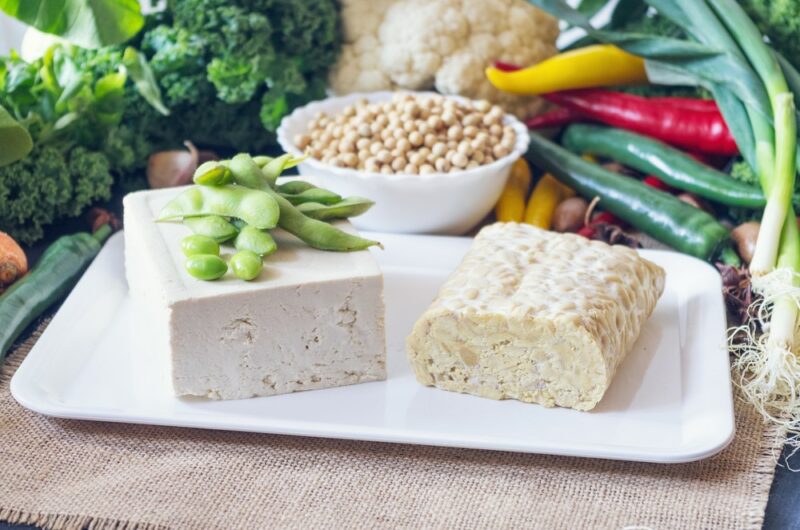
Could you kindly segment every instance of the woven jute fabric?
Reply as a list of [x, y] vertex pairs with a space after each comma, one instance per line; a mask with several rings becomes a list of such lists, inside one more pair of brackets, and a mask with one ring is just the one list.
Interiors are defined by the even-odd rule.
[[736, 404], [737, 437], [721, 454], [701, 462], [677, 465], [660, 465], [469, 450], [117, 424], [52, 419], [19, 407], [9, 393], [9, 379], [41, 332], [41, 328], [11, 355], [0, 376], [0, 519], [55, 529], [87, 528], [112, 529], [408, 528], [683, 529], [760, 529], [779, 450], [783, 439], [779, 430], [764, 425], [745, 403]]

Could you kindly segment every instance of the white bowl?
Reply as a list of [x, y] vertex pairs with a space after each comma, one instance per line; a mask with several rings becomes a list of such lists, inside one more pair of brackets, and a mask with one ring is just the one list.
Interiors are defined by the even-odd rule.
[[[354, 225], [364, 230], [401, 233], [422, 233], [463, 234], [479, 223], [491, 210], [501, 194], [512, 165], [527, 149], [529, 141], [527, 129], [520, 121], [510, 115], [506, 115], [503, 123], [512, 127], [516, 135], [514, 150], [508, 155], [491, 163], [474, 168], [451, 173], [413, 174], [383, 174], [333, 166], [311, 158], [300, 164], [298, 170], [301, 175], [311, 177], [321, 185], [343, 196], [357, 195], [369, 198], [376, 203], [368, 212], [351, 220]], [[303, 154], [293, 141], [296, 134], [307, 132], [307, 124], [319, 111], [331, 115], [362, 98], [375, 102], [389, 101], [395, 93], [385, 91], [370, 93], [356, 93], [345, 96], [328, 98], [296, 109], [283, 119], [277, 133], [279, 142], [284, 151], [297, 155]], [[463, 102], [468, 100], [455, 96], [447, 96]]]

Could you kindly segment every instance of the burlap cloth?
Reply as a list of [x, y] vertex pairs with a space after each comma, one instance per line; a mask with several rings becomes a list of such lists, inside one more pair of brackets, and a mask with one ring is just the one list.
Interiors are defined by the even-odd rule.
[[767, 428], [746, 404], [736, 403], [737, 438], [723, 453], [702, 462], [678, 465], [658, 465], [495, 452], [89, 422], [53, 419], [30, 412], [18, 405], [9, 393], [9, 379], [35, 341], [36, 333], [7, 360], [0, 377], [0, 519], [54, 528], [179, 529], [320, 528], [570, 528], [737, 529], [760, 528], [783, 436], [775, 428]]

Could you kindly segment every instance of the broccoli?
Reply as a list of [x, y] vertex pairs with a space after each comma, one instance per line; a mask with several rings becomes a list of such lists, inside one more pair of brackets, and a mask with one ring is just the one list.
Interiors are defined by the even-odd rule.
[[755, 172], [747, 162], [743, 160], [738, 160], [732, 164], [730, 171], [730, 176], [734, 179], [741, 182], [755, 186], [759, 186], [759, 180]]
[[35, 147], [29, 156], [20, 161], [0, 168], [0, 227], [20, 242], [31, 244], [43, 236], [45, 227], [65, 218], [77, 216], [87, 207], [96, 202], [110, 199], [113, 180], [108, 159], [101, 153], [78, 146], [65, 149], [50, 145]]
[[793, 0], [739, 0], [740, 4], [758, 27], [770, 39], [770, 44], [791, 63], [797, 67], [800, 63], [800, 2]]

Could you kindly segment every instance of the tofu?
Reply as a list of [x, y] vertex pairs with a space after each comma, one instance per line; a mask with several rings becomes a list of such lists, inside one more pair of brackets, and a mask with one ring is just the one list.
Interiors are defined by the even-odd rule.
[[[314, 250], [287, 233], [275, 229], [278, 252], [266, 258], [263, 274], [252, 282], [241, 281], [230, 272], [222, 279], [211, 282], [196, 280], [185, 271], [180, 242], [191, 231], [180, 223], [154, 223], [163, 205], [183, 190], [173, 189], [132, 193], [124, 198], [125, 254], [126, 273], [131, 295], [148, 318], [149, 329], [142, 331], [156, 337], [157, 354], [170, 357], [172, 385], [177, 396], [202, 396], [213, 399], [236, 399], [334, 387], [386, 379], [386, 356], [382, 273], [370, 252], [337, 253]], [[339, 224], [345, 231], [354, 231], [348, 223]], [[222, 253], [233, 253], [232, 247]]]
[[664, 287], [665, 271], [628, 248], [589, 240], [573, 234], [559, 234], [518, 223], [498, 223], [482, 229], [462, 262], [442, 287], [436, 299], [416, 323], [407, 341], [408, 356], [418, 381], [424, 385], [496, 399], [512, 399], [544, 405], [566, 407], [587, 411], [595, 407], [607, 390], [618, 367], [639, 336], [641, 328], [654, 309]]

